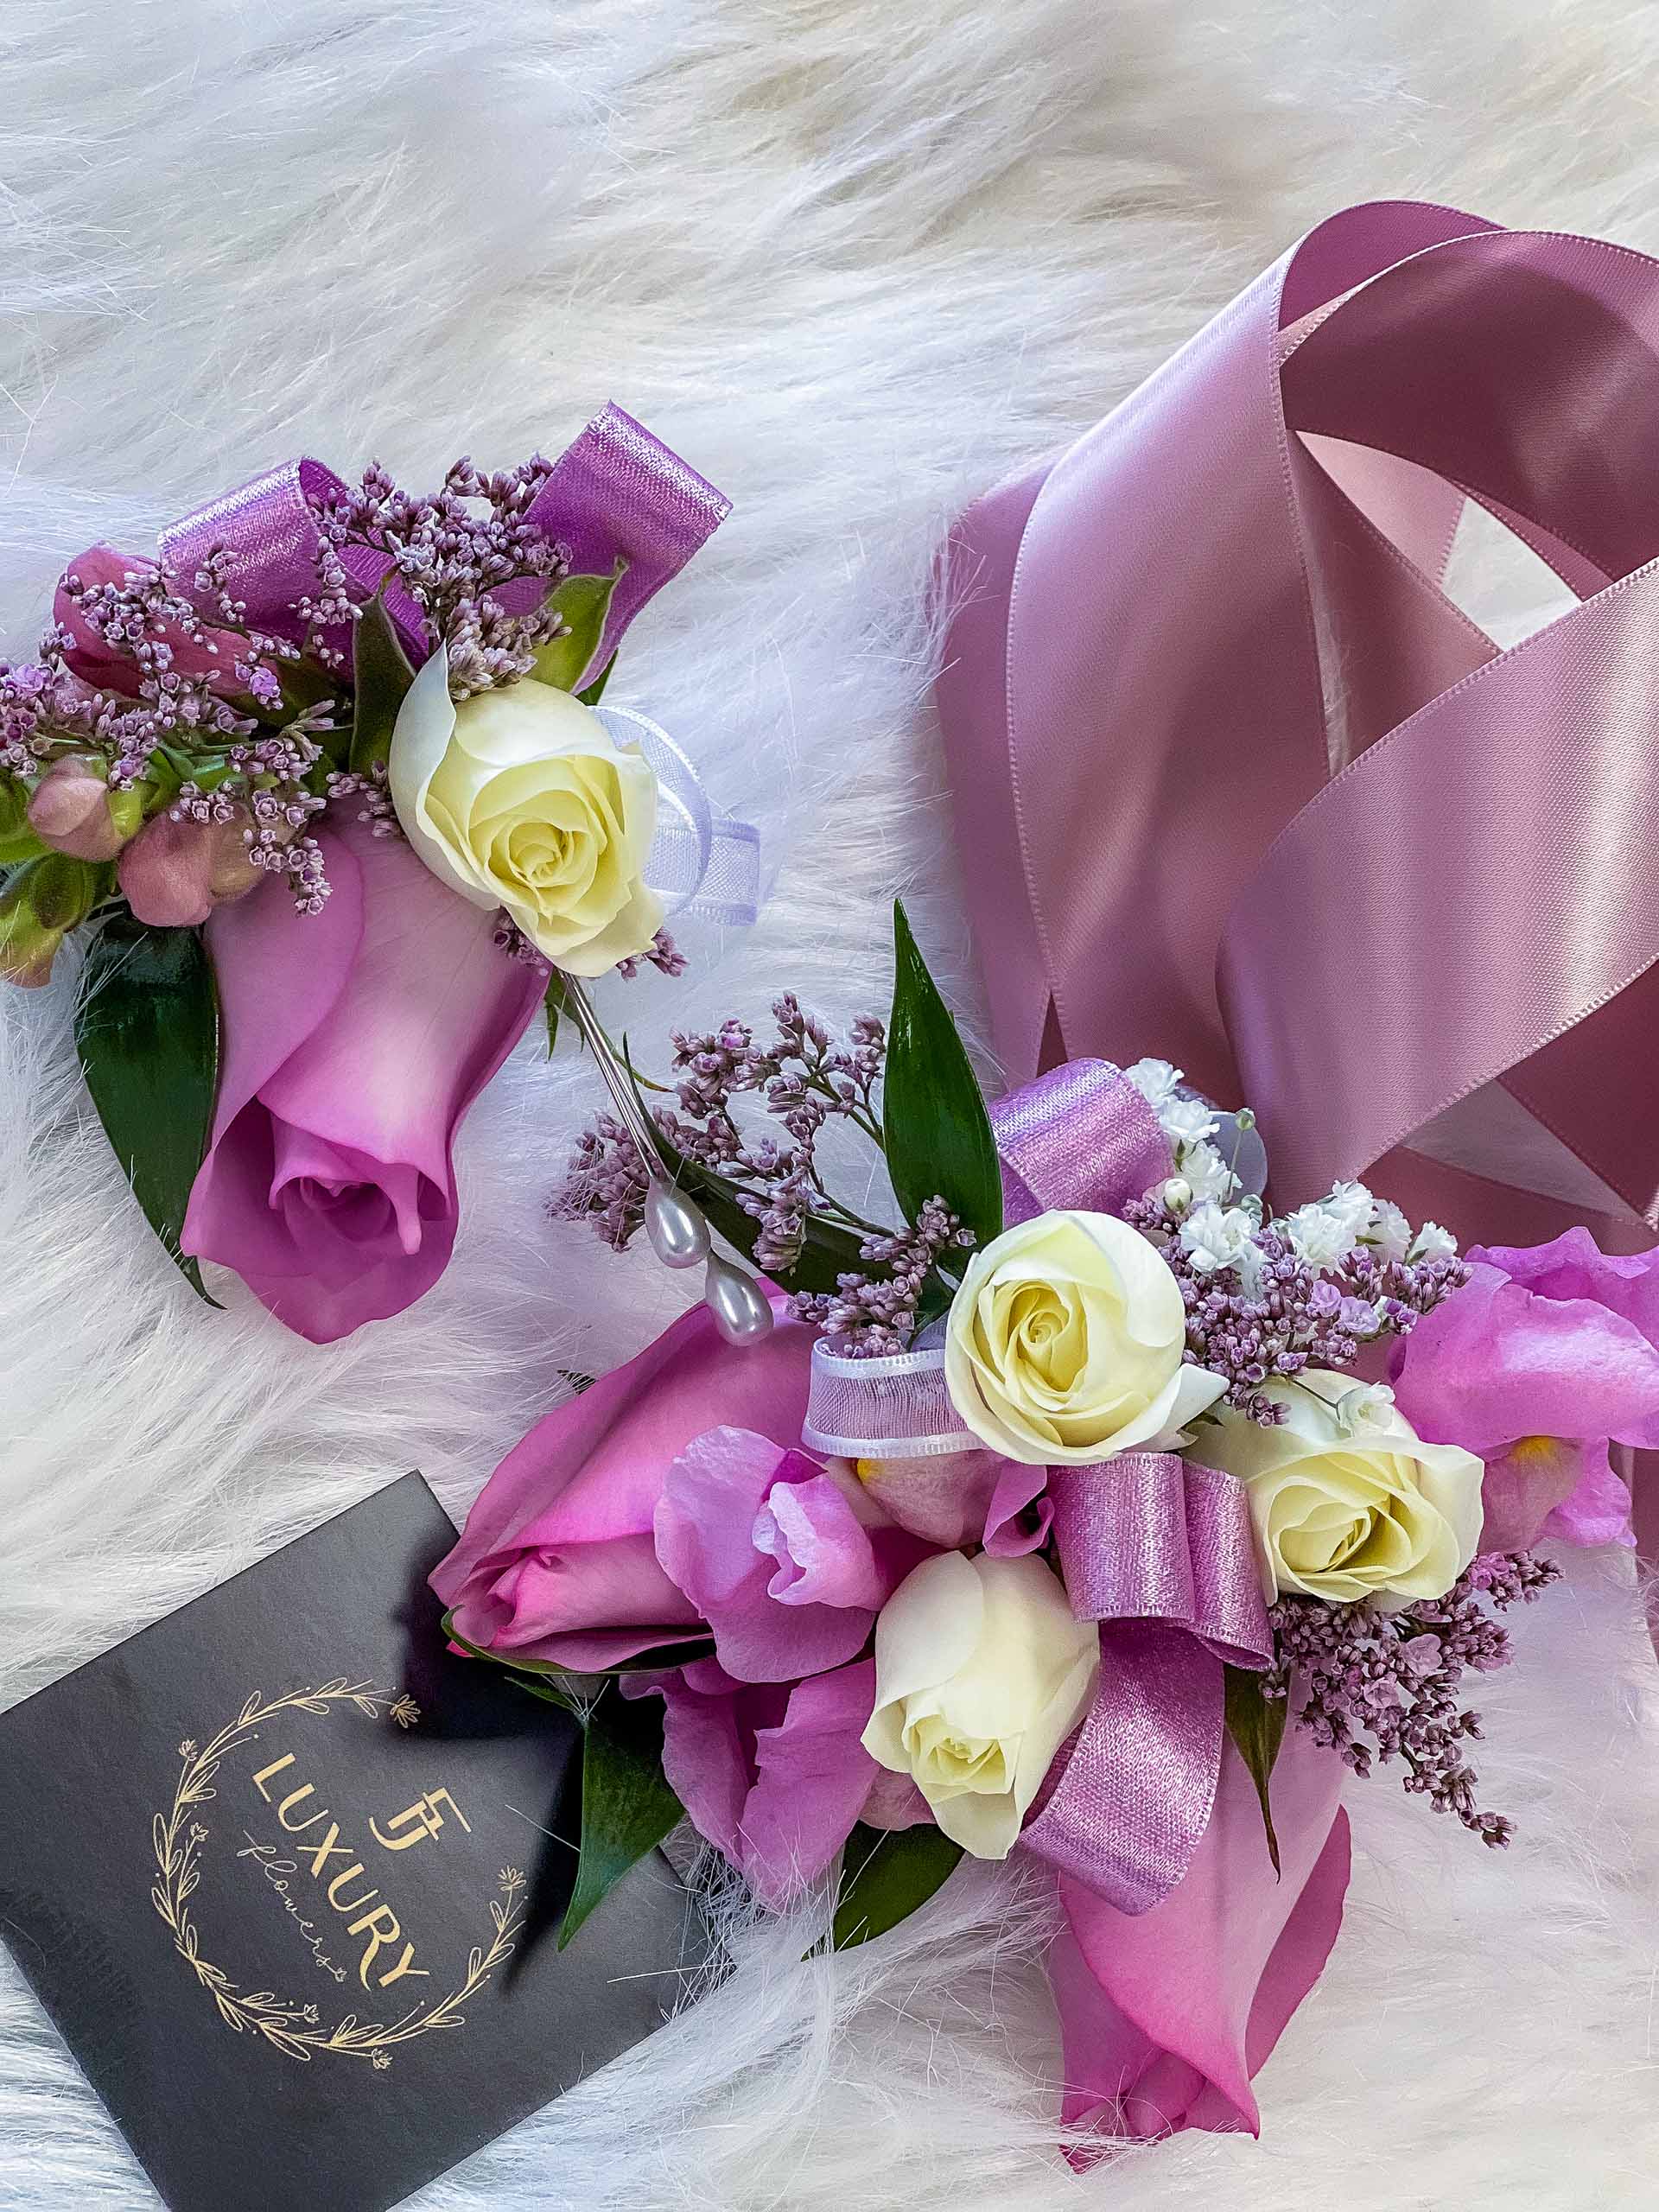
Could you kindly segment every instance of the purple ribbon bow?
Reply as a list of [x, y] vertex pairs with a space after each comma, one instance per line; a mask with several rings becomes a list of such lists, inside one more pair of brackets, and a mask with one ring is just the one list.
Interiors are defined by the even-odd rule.
[[[1056, 1543], [1073, 1613], [1102, 1624], [1101, 1673], [1096, 1697], [1023, 1843], [1127, 1915], [1145, 1913], [1180, 1883], [1212, 1815], [1224, 1748], [1224, 1662], [1261, 1670], [1273, 1649], [1245, 1492], [1235, 1478], [1167, 1453], [1138, 1452], [1090, 1465], [1051, 1468], [1046, 1479]], [[1116, 1213], [1172, 1171], [1170, 1146], [1142, 1096], [1109, 1063], [1084, 1059], [1059, 1066], [1002, 1099], [992, 1110], [1010, 1223], [1065, 1207]], [[815, 1346], [804, 1442], [841, 1457], [930, 1458], [977, 1447], [948, 1398], [941, 1351], [926, 1349], [875, 1361], [842, 1358], [820, 1342]]]
[[1233, 1477], [1167, 1453], [1128, 1453], [1099, 1465], [1058, 1467], [1049, 1476], [1055, 1538], [1074, 1614], [1102, 1624], [1100, 1687], [1046, 1805], [1023, 1833], [1025, 1845], [1128, 1915], [1146, 1912], [1180, 1883], [1212, 1815], [1224, 1747], [1224, 1662], [1259, 1670], [1270, 1662], [1273, 1646], [1243, 1490]]
[[[554, 466], [524, 516], [565, 548], [573, 573], [606, 574], [625, 562], [588, 677], [605, 665], [634, 615], [683, 567], [730, 511], [725, 497], [619, 407], [610, 404], [591, 421]], [[162, 533], [161, 551], [187, 591], [207, 555], [219, 549], [226, 556], [226, 584], [246, 606], [250, 626], [280, 635], [292, 634], [292, 602], [317, 588], [317, 558], [322, 544], [315, 505], [345, 487], [340, 478], [315, 459], [302, 458], [284, 463], [198, 509]], [[421, 610], [396, 581], [385, 586], [385, 604], [414, 664], [425, 660], [429, 647]], [[381, 586], [393, 565], [391, 556], [371, 546], [347, 545], [340, 557], [365, 600]], [[529, 577], [502, 585], [496, 595], [510, 613], [526, 612], [545, 587]], [[351, 631], [344, 626], [334, 643], [349, 652]]]

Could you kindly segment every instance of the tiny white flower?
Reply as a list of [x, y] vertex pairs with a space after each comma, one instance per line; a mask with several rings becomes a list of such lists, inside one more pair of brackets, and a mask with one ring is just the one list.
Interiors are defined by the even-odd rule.
[[1195, 1208], [1182, 1224], [1179, 1238], [1196, 1273], [1205, 1274], [1236, 1264], [1251, 1243], [1255, 1225], [1251, 1216], [1242, 1209], [1224, 1210], [1211, 1201]]
[[1299, 1256], [1315, 1268], [1325, 1268], [1342, 1261], [1353, 1248], [1354, 1233], [1345, 1219], [1322, 1203], [1307, 1203], [1283, 1218], [1280, 1225]]
[[1154, 1111], [1173, 1097], [1182, 1079], [1182, 1071], [1164, 1060], [1150, 1058], [1141, 1059], [1122, 1071]]
[[1237, 1179], [1218, 1147], [1201, 1141], [1183, 1149], [1180, 1169], [1196, 1200], [1225, 1202], [1238, 1189]]
[[1372, 1218], [1374, 1202], [1370, 1192], [1357, 1180], [1338, 1183], [1323, 1203], [1325, 1209], [1346, 1224], [1352, 1237], [1358, 1237], [1364, 1230]]
[[1447, 1259], [1456, 1256], [1458, 1249], [1456, 1240], [1446, 1229], [1433, 1222], [1425, 1222], [1420, 1229], [1411, 1249], [1410, 1255], [1414, 1260]]
[[1392, 1202], [1379, 1199], [1376, 1204], [1370, 1228], [1364, 1233], [1365, 1242], [1375, 1246], [1383, 1259], [1397, 1262], [1405, 1260], [1411, 1246], [1413, 1233], [1409, 1221], [1402, 1211]]
[[1185, 1147], [1202, 1141], [1215, 1134], [1217, 1125], [1213, 1111], [1200, 1100], [1173, 1098], [1156, 1109], [1160, 1127], [1177, 1148], [1178, 1157]]

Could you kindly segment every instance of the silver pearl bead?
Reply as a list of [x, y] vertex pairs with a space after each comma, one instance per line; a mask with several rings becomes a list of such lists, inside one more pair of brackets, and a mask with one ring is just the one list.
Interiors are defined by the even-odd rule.
[[710, 1255], [710, 1233], [706, 1221], [697, 1208], [679, 1192], [664, 1182], [653, 1180], [645, 1200], [644, 1218], [647, 1237], [658, 1259], [670, 1269], [683, 1269], [699, 1264]]
[[717, 1254], [710, 1254], [705, 1279], [704, 1302], [713, 1314], [719, 1332], [728, 1344], [740, 1346], [759, 1342], [768, 1335], [773, 1325], [772, 1310], [755, 1280], [728, 1262]]

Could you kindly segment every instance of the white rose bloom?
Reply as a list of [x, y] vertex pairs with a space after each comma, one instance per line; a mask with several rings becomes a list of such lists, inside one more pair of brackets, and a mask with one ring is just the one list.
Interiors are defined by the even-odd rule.
[[1268, 1599], [1297, 1592], [1337, 1605], [1369, 1600], [1387, 1610], [1445, 1594], [1476, 1554], [1483, 1522], [1483, 1461], [1459, 1446], [1423, 1442], [1383, 1392], [1357, 1387], [1350, 1376], [1310, 1369], [1296, 1382], [1269, 1380], [1263, 1393], [1286, 1409], [1283, 1425], [1267, 1427], [1224, 1409], [1204, 1437], [1205, 1462], [1236, 1476], [1246, 1487]]
[[1196, 1273], [1206, 1273], [1236, 1265], [1253, 1239], [1256, 1225], [1253, 1217], [1241, 1207], [1225, 1210], [1212, 1203], [1206, 1203], [1194, 1209], [1182, 1224], [1179, 1239]]
[[1062, 1743], [1082, 1719], [1092, 1699], [1099, 1665], [1099, 1629], [1074, 1618], [1061, 1584], [1043, 1561], [1033, 1556], [1002, 1558], [947, 1552], [923, 1562], [899, 1585], [879, 1615], [875, 1632], [876, 1702], [862, 1745], [880, 1766], [914, 1777], [943, 1832], [976, 1858], [1005, 1859]]
[[968, 1427], [991, 1449], [1026, 1464], [1085, 1463], [1128, 1451], [1164, 1449], [1224, 1391], [1224, 1381], [1184, 1360], [1186, 1318], [1180, 1288], [1168, 1264], [1150, 1241], [1116, 1217], [1091, 1211], [1046, 1213], [1007, 1230], [970, 1259], [950, 1312], [945, 1332], [946, 1380], [953, 1404]]
[[453, 703], [448, 691], [447, 658], [440, 649], [423, 665], [399, 711], [390, 752], [388, 782], [397, 818], [420, 859], [460, 895], [484, 909], [502, 908], [550, 963], [576, 976], [593, 977], [649, 949], [663, 918], [662, 904], [642, 881], [656, 827], [658, 796], [656, 775], [638, 753], [617, 749], [596, 713], [569, 694], [530, 678]]

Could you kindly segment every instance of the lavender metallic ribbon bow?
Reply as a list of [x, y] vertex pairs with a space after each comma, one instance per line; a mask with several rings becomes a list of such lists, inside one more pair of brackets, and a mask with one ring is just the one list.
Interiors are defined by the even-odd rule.
[[[554, 465], [524, 518], [565, 548], [573, 573], [607, 575], [622, 563], [601, 638], [585, 677], [605, 667], [633, 616], [683, 568], [729, 512], [730, 501], [624, 411], [612, 404], [592, 421]], [[317, 588], [317, 561], [323, 545], [315, 506], [344, 486], [338, 475], [312, 458], [288, 461], [194, 512], [162, 532], [160, 550], [188, 592], [206, 556], [217, 550], [226, 557], [226, 585], [245, 605], [251, 626], [282, 635], [292, 630], [292, 603]], [[753, 828], [712, 809], [695, 766], [665, 732], [642, 715], [607, 706], [600, 714], [615, 743], [639, 747], [658, 779], [664, 807], [645, 879], [669, 903], [669, 910], [728, 923], [753, 923], [759, 908], [759, 839]], [[370, 546], [348, 544], [340, 556], [352, 582], [366, 599], [378, 589], [413, 664], [425, 661], [430, 646], [420, 607], [394, 577], [391, 556]], [[528, 577], [501, 585], [495, 594], [510, 613], [533, 608], [543, 586]], [[349, 654], [353, 635], [347, 626], [334, 641]]]
[[[1100, 1687], [1041, 1810], [1023, 1834], [1024, 1844], [1128, 1915], [1144, 1913], [1179, 1884], [1211, 1818], [1223, 1752], [1224, 1662], [1261, 1669], [1273, 1651], [1246, 1499], [1235, 1478], [1166, 1453], [1128, 1453], [1099, 1465], [1052, 1468], [1047, 1481], [1055, 1541], [1074, 1614], [1103, 1625]], [[1058, 1206], [1116, 1212], [1171, 1171], [1169, 1146], [1145, 1101], [1109, 1063], [1084, 1060], [1058, 1067], [999, 1103], [991, 1116], [1002, 1161], [1006, 1216], [1012, 1223]], [[978, 1444], [950, 1403], [941, 1351], [925, 1349], [881, 1360], [846, 1359], [817, 1344], [804, 1439], [813, 1449], [851, 1458], [926, 1458], [972, 1449]]]

